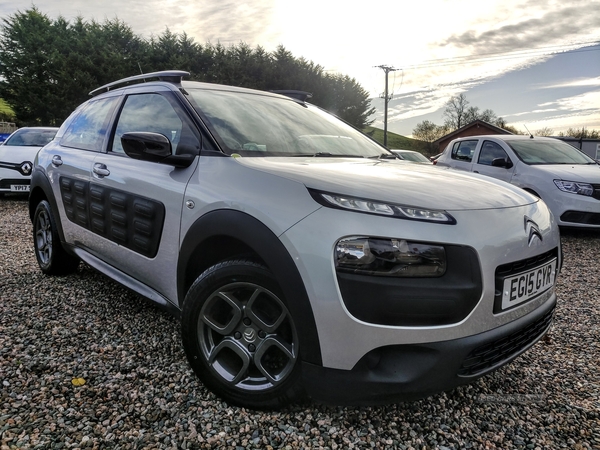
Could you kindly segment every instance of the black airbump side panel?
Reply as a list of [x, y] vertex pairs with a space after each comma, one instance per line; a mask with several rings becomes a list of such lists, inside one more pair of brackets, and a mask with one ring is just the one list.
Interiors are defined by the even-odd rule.
[[155, 257], [159, 247], [165, 215], [165, 208], [163, 204], [157, 201], [143, 197], [66, 177], [60, 177], [60, 183], [61, 193], [67, 218], [71, 221], [118, 244], [150, 258]]

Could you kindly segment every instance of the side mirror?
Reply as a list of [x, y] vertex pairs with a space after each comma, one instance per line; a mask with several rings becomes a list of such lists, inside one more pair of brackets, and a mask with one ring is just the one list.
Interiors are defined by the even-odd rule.
[[196, 157], [190, 154], [176, 155], [172, 155], [172, 146], [170, 140], [165, 136], [159, 133], [149, 132], [129, 132], [123, 134], [121, 138], [121, 143], [126, 154], [131, 158], [141, 160], [171, 165], [177, 167], [188, 168]]
[[508, 169], [512, 168], [513, 164], [510, 159], [500, 158], [495, 158], [494, 160], [493, 158], [491, 165], [494, 167], [502, 167]]

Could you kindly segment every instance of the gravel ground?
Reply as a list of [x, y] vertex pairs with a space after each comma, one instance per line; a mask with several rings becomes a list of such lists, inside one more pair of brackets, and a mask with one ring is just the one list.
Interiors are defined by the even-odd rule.
[[597, 265], [600, 260], [600, 234], [563, 233], [564, 265], [558, 284], [559, 302], [555, 323], [548, 337], [508, 366], [465, 387], [416, 402], [377, 407], [350, 408], [303, 405], [272, 413], [260, 413], [226, 405], [204, 388], [188, 366], [181, 348], [178, 323], [171, 316], [82, 264], [76, 274], [61, 278], [46, 277], [39, 271], [33, 253], [26, 197], [6, 196], [0, 202], [0, 449], [59, 448], [180, 448], [184, 449], [215, 448], [239, 449], [256, 448], [324, 448], [335, 449], [358, 448], [439, 449], [487, 448], [510, 449], [600, 449], [600, 284]]

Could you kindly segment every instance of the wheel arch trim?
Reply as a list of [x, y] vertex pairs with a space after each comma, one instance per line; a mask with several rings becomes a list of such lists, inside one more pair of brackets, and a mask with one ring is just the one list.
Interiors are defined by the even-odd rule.
[[235, 240], [242, 243], [261, 259], [261, 260], [274, 275], [283, 293], [295, 322], [300, 341], [300, 352], [302, 360], [321, 366], [322, 361], [317, 330], [313, 312], [302, 278], [291, 256], [281, 241], [269, 228], [257, 219], [243, 212], [230, 210], [217, 210], [208, 213], [198, 219], [187, 231], [180, 248], [177, 271], [177, 288], [180, 308], [184, 307], [183, 302], [187, 290], [194, 280], [189, 278], [198, 277], [197, 271], [187, 270], [202, 249], [204, 244], [220, 237], [227, 240]]
[[31, 177], [31, 191], [29, 195], [29, 206], [28, 204], [30, 220], [33, 221], [37, 205], [41, 199], [45, 199], [47, 201], [54, 212], [54, 219], [57, 226], [57, 231], [61, 241], [61, 243], [65, 244], [65, 239], [58, 205], [54, 196], [50, 181], [47, 177], [45, 173], [39, 170], [34, 170]]

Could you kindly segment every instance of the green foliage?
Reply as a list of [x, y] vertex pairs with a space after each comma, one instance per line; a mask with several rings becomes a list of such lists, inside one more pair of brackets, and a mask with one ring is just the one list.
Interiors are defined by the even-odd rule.
[[600, 139], [600, 130], [588, 129], [584, 127], [580, 128], [574, 128], [570, 127], [566, 132], [560, 132], [558, 136], [562, 136], [587, 139]]
[[354, 79], [347, 76], [326, 74], [321, 66], [294, 56], [282, 46], [270, 53], [260, 47], [252, 48], [244, 43], [227, 47], [220, 44], [200, 45], [184, 33], [176, 34], [167, 29], [162, 35], [145, 40], [134, 34], [130, 27], [117, 19], [99, 23], [94, 21], [88, 22], [79, 17], [71, 23], [61, 17], [53, 21], [35, 7], [3, 19], [0, 31], [0, 95], [13, 109], [18, 120], [23, 124], [59, 125], [74, 108], [87, 98], [90, 91], [107, 83], [143, 72], [147, 73], [161, 70], [178, 69], [189, 71], [193, 80], [241, 86], [264, 90], [290, 89], [307, 91], [314, 94], [310, 102], [332, 112], [356, 127], [362, 128], [370, 124], [369, 118], [373, 112], [368, 94]]
[[3, 20], [0, 37], [0, 95], [12, 107], [19, 122], [30, 125], [59, 125], [75, 107], [88, 97], [88, 92], [99, 85], [132, 73], [136, 68], [136, 54], [142, 42], [128, 27], [118, 20], [107, 21], [103, 24], [84, 22], [80, 16], [72, 24], [61, 17], [54, 21], [34, 7], [24, 12], [19, 12]]
[[14, 112], [6, 102], [2, 99], [0, 99], [0, 121], [9, 122], [15, 121], [14, 120], [15, 116]]
[[426, 120], [419, 123], [413, 130], [413, 136], [417, 139], [426, 143], [426, 148], [429, 153], [435, 153], [439, 152], [439, 147], [432, 143], [449, 133], [449, 129], [447, 125], [439, 126], [430, 121]]
[[[402, 149], [419, 151], [425, 154], [428, 154], [424, 151], [426, 148], [426, 143], [416, 139], [412, 139], [389, 131], [387, 133], [387, 148], [392, 149]], [[384, 130], [370, 126], [363, 128], [363, 132], [371, 137], [376, 141], [382, 145], [384, 140]]]

